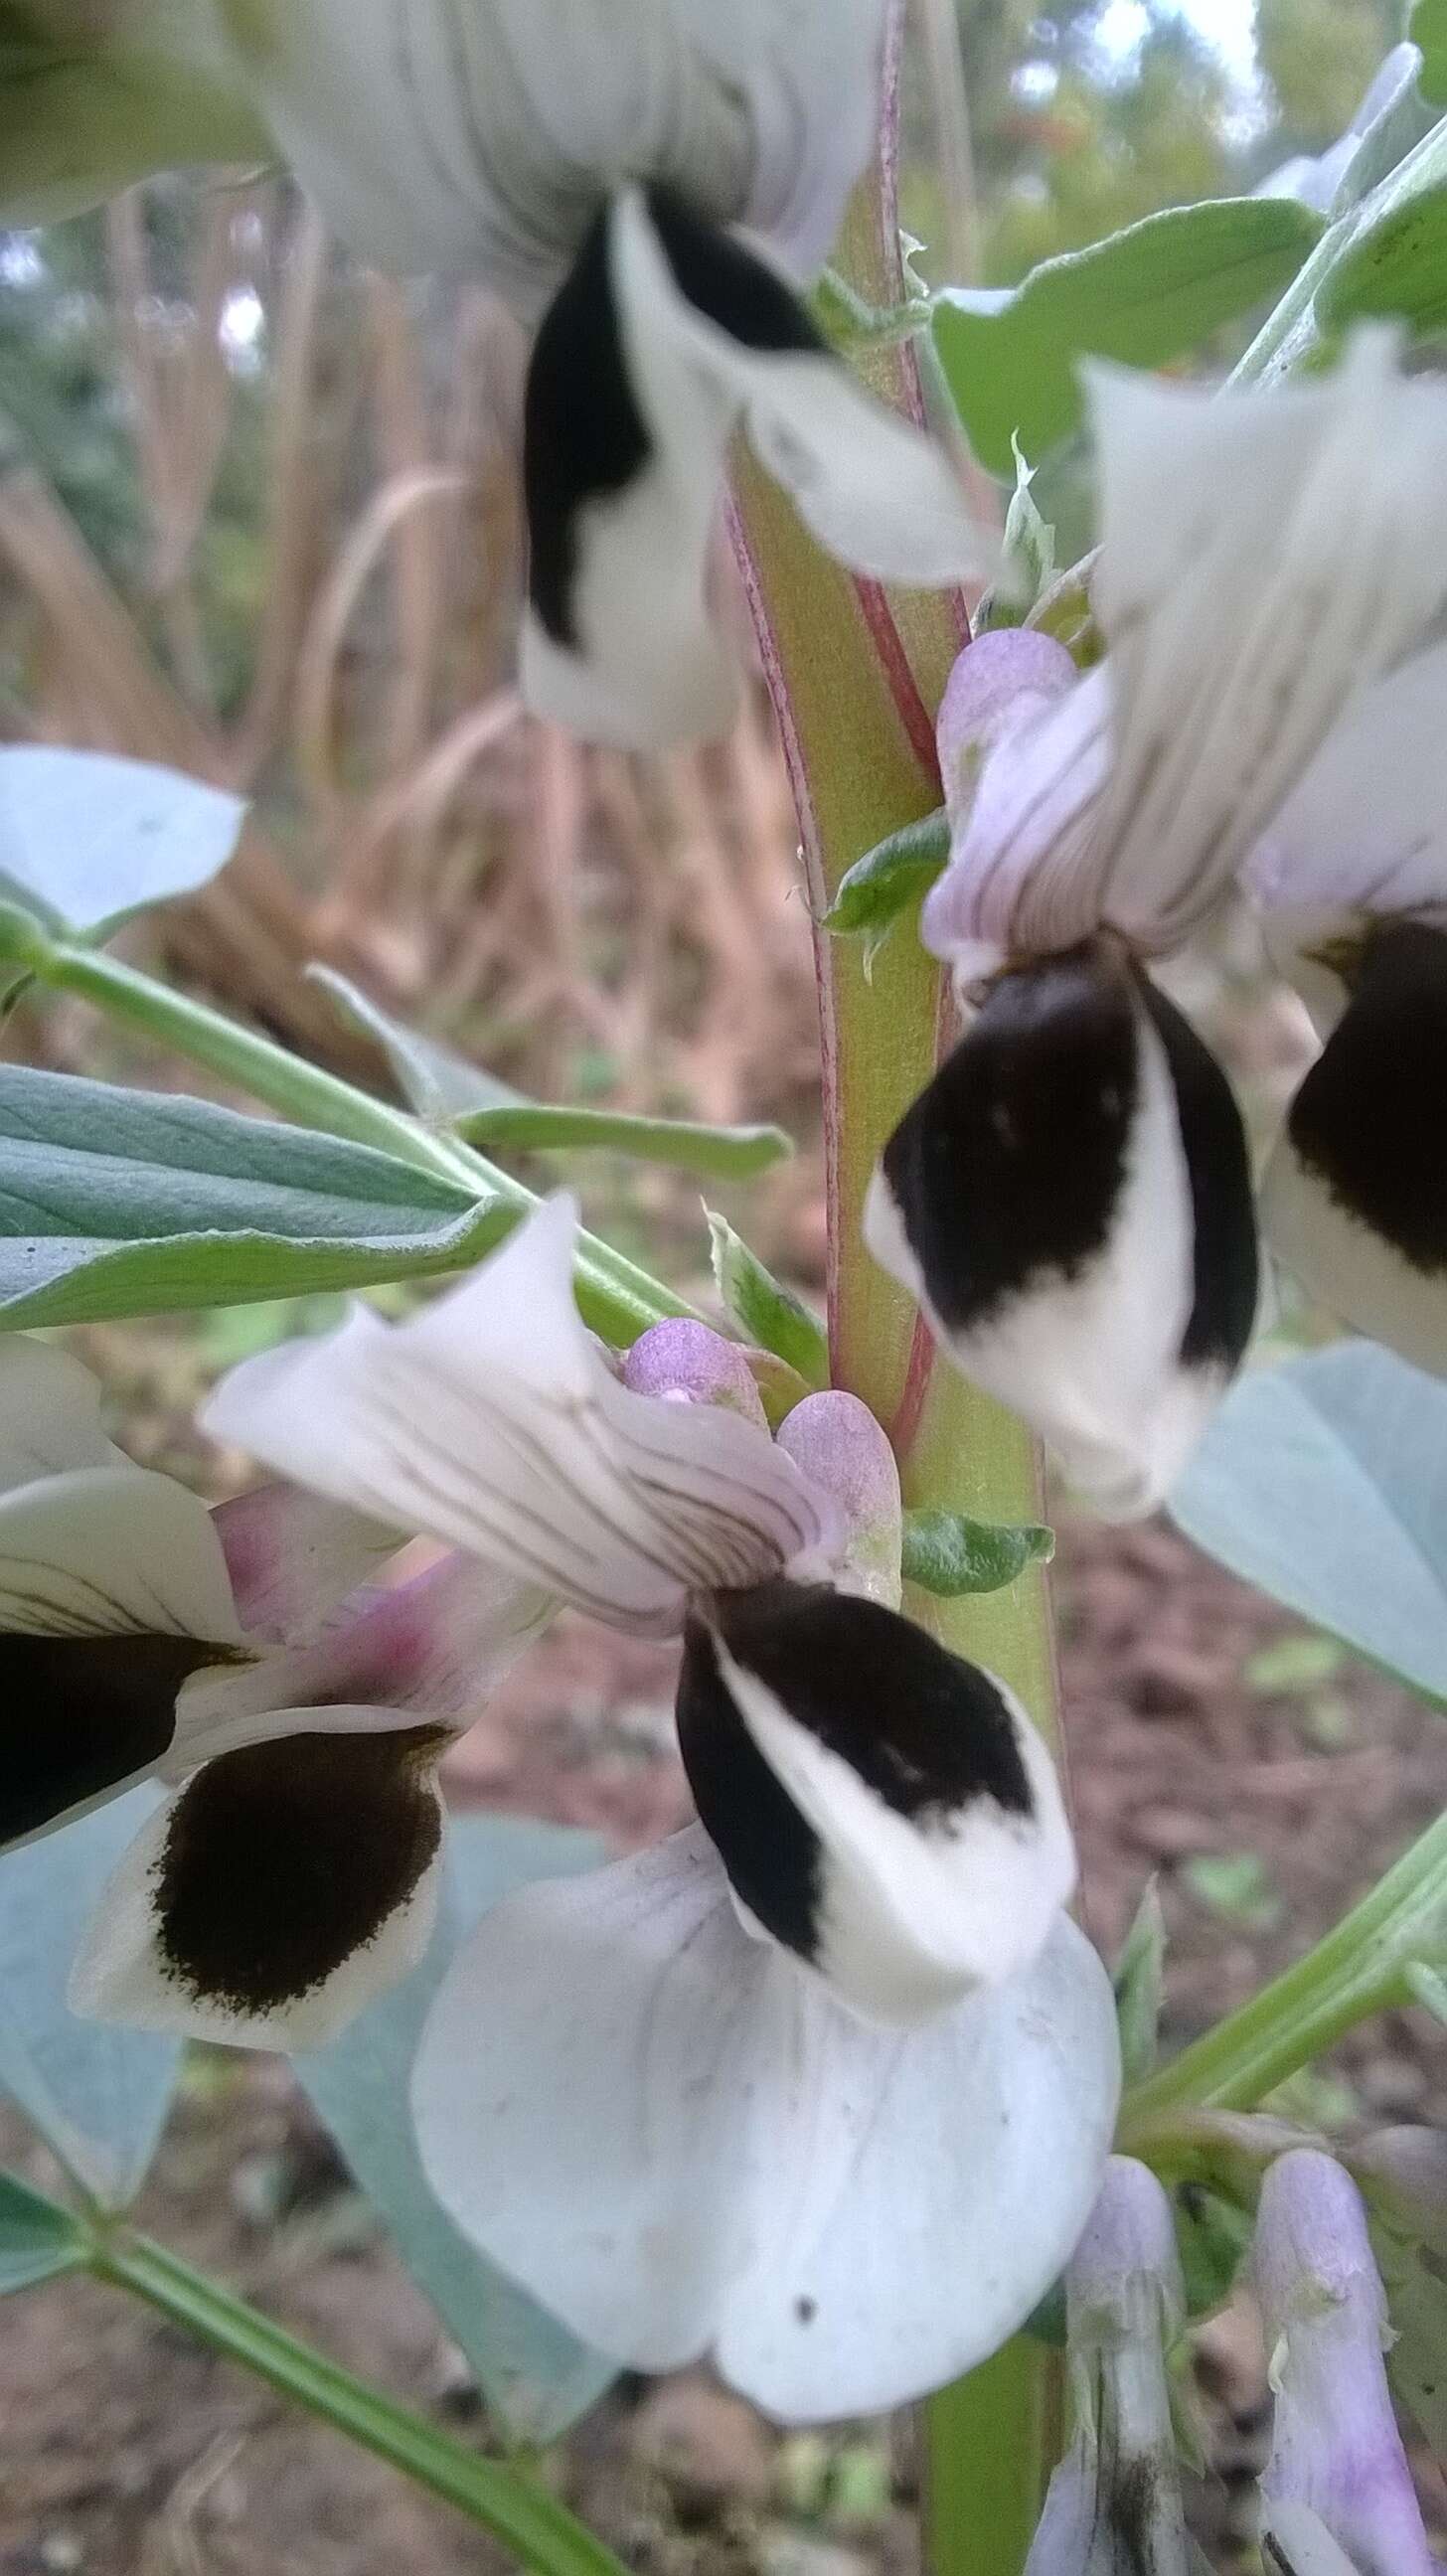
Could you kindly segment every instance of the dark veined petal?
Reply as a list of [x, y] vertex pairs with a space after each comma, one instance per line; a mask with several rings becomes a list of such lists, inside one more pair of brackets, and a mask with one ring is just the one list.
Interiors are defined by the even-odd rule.
[[1001, 1682], [954, 1656], [902, 1615], [867, 1599], [783, 1580], [698, 1605], [688, 1624], [677, 1705], [681, 1752], [702, 1820], [719, 1851], [744, 1914], [819, 1974], [839, 2000], [870, 2021], [903, 2024], [925, 2018], [972, 1987], [1006, 1978], [1034, 1958], [1075, 1883], [1075, 1854], [1052, 1764], [1035, 1730]]
[[1152, 1508], [1174, 1479], [1241, 1357], [1251, 1330], [1257, 1293], [1257, 1254], [1248, 1157], [1241, 1119], [1224, 1076], [1187, 1021], [1108, 935], [1054, 957], [1008, 969], [990, 983], [965, 1037], [892, 1136], [871, 1189], [865, 1233], [876, 1258], [916, 1294], [937, 1335], [962, 1372], [1013, 1407], [1049, 1442], [1072, 1481], [1105, 1513], [1125, 1518]]
[[530, 601], [521, 654], [524, 692], [535, 707], [584, 736], [644, 749], [723, 730], [739, 692], [735, 662], [709, 605], [710, 550], [728, 441], [741, 419], [764, 465], [788, 490], [820, 541], [859, 571], [924, 584], [988, 572], [996, 548], [970, 518], [961, 486], [940, 447], [879, 405], [828, 350], [790, 287], [767, 261], [695, 214], [670, 190], [625, 190], [595, 225], [538, 333], [529, 374], [525, 427], [525, 481], [531, 549]]
[[1278, 1257], [1328, 1308], [1419, 1366], [1447, 1374], [1447, 1186], [1442, 1141], [1447, 1102], [1447, 930], [1401, 920], [1365, 929], [1341, 968], [1350, 999], [1321, 1056], [1298, 1089], [1262, 1186], [1265, 1233]]
[[[224, 1562], [206, 1506], [170, 1478], [122, 1464], [72, 1467], [0, 1493], [0, 1697], [7, 1737], [0, 1781], [0, 1845], [15, 1842], [60, 1824], [142, 1777], [168, 1751], [176, 1731], [178, 1694], [193, 1674], [246, 1661]], [[66, 1445], [78, 1419], [70, 1403], [74, 1381], [60, 1380], [54, 1447]]]
[[492, 1908], [448, 1971], [425, 2031], [412, 2092], [420, 2148], [431, 2186], [466, 2235], [589, 2341], [639, 2369], [675, 2368], [712, 2351], [724, 2379], [785, 2421], [838, 2417], [903, 2403], [983, 2360], [1028, 2315], [1068, 2260], [1098, 2188], [1115, 2117], [1120, 2067], [1109, 1979], [1083, 1936], [1061, 1915], [1032, 1966], [908, 2031], [869, 2029], [774, 1945], [747, 1937], [706, 1834], [698, 1826], [605, 1870], [530, 1888]]
[[325, 2044], [370, 1999], [415, 1967], [430, 1937], [444, 1820], [434, 1772], [448, 1731], [416, 1727], [386, 1734], [298, 1734], [228, 1754], [204, 1765], [145, 1827], [103, 1893], [72, 1976], [70, 2004], [81, 2015], [242, 2045], [291, 2049]]

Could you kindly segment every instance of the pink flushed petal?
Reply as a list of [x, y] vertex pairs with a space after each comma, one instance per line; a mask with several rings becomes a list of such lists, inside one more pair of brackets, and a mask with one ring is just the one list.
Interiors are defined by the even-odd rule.
[[985, 634], [966, 646], [955, 661], [940, 704], [936, 728], [937, 748], [951, 826], [958, 830], [968, 820], [981, 758], [1073, 685], [1078, 675], [1067, 648], [1045, 634], [1021, 628]]
[[[971, 800], [963, 801], [953, 830], [951, 863], [926, 897], [920, 924], [925, 946], [959, 971], [978, 972], [981, 951], [1027, 957], [1077, 945], [1101, 926], [1103, 855], [1100, 826], [1110, 762], [1110, 676], [1105, 664], [1066, 685], [1058, 664], [1051, 664], [1057, 685], [1023, 690], [995, 724]], [[988, 642], [1012, 638], [983, 638], [961, 658], [966, 662]], [[952, 764], [959, 776], [963, 748]]]
[[241, 1624], [250, 1636], [267, 1643], [299, 1643], [318, 1633], [336, 1604], [368, 1580], [404, 1542], [400, 1533], [326, 1498], [281, 1481], [261, 1485], [216, 1507], [211, 1518], [226, 1561]]
[[766, 1430], [766, 1417], [758, 1388], [742, 1349], [705, 1325], [686, 1318], [668, 1319], [646, 1330], [626, 1353], [622, 1382], [633, 1394], [721, 1406]]
[[1252, 2267], [1273, 2365], [1276, 2400], [1272, 2452], [1262, 2483], [1266, 2529], [1277, 2506], [1304, 2507], [1316, 2514], [1364, 2576], [1434, 2576], [1434, 2566], [1388, 2392], [1382, 2354], [1390, 2332], [1385, 2297], [1369, 2243], [1363, 2204], [1349, 2177], [1331, 2157], [1312, 2148], [1282, 2156], [1269, 2170], [1261, 2194]]
[[471, 1724], [509, 1669], [545, 1627], [557, 1606], [550, 1595], [456, 1552], [396, 1589], [372, 1594], [354, 1616], [341, 1620], [318, 1642], [287, 1661], [300, 1684], [296, 1701], [365, 1704], [405, 1710], [455, 1724]]
[[837, 1587], [897, 1608], [901, 1590], [902, 1507], [898, 1470], [886, 1433], [860, 1399], [842, 1390], [825, 1390], [806, 1399], [787, 1416], [776, 1439], [810, 1483], [837, 1503], [843, 1519], [843, 1539], [831, 1571]]

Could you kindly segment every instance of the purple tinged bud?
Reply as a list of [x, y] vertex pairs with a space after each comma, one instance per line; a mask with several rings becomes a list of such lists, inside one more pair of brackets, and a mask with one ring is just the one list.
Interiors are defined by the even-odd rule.
[[718, 1405], [767, 1430], [766, 1416], [755, 1380], [742, 1349], [700, 1322], [682, 1318], [666, 1320], [646, 1330], [626, 1354], [622, 1381], [631, 1392], [655, 1398]]
[[1184, 2291], [1169, 2200], [1156, 2176], [1134, 2159], [1111, 2158], [1095, 2209], [1066, 2276], [1069, 2353], [1075, 2423], [1074, 2442], [1054, 2474], [1025, 2576], [1178, 2576], [1189, 2576], [1193, 2563], [1181, 2502], [1165, 2355], [1185, 2319]]
[[1299, 2149], [1272, 2165], [1262, 2187], [1253, 2260], [1276, 2400], [1272, 2452], [1262, 2483], [1264, 2535], [1271, 2538], [1281, 2509], [1280, 2546], [1314, 2515], [1360, 2576], [1434, 2576], [1434, 2567], [1388, 2392], [1382, 2352], [1390, 2337], [1385, 2295], [1372, 2255], [1362, 2201], [1350, 2178], [1331, 2157], [1315, 2149]]
[[847, 1391], [829, 1390], [808, 1397], [787, 1415], [776, 1439], [810, 1483], [837, 1502], [844, 1522], [843, 1541], [832, 1571], [838, 1589], [898, 1609], [901, 1597], [902, 1506], [898, 1470], [887, 1436], [866, 1405]]
[[946, 686], [937, 720], [937, 743], [951, 828], [957, 834], [968, 817], [979, 767], [990, 750], [1074, 684], [1079, 675], [1069, 652], [1051, 636], [1025, 629], [1007, 629], [983, 635], [967, 646], [957, 658]]

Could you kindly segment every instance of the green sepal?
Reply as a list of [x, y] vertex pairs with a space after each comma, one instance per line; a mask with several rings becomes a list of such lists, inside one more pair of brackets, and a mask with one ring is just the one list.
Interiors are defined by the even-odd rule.
[[710, 1233], [714, 1278], [722, 1304], [748, 1340], [787, 1363], [811, 1390], [823, 1389], [829, 1382], [828, 1338], [821, 1320], [791, 1291], [774, 1278], [724, 1217], [706, 1210]]
[[935, 1507], [906, 1511], [903, 1524], [903, 1573], [906, 1581], [942, 1598], [996, 1591], [1010, 1584], [1031, 1564], [1048, 1562], [1054, 1553], [1054, 1532], [1040, 1524], [991, 1524]]
[[823, 918], [822, 927], [832, 933], [850, 935], [884, 930], [921, 898], [946, 867], [950, 853], [950, 825], [946, 811], [942, 808], [890, 835], [853, 864], [841, 879], [832, 905]]

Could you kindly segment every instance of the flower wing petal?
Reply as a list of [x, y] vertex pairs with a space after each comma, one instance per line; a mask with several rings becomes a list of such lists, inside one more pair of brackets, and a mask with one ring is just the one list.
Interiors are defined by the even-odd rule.
[[340, 1334], [245, 1363], [213, 1395], [204, 1417], [212, 1431], [250, 1448], [270, 1466], [364, 1511], [424, 1531], [617, 1624], [662, 1632], [678, 1626], [685, 1590], [755, 1581], [828, 1537], [830, 1512], [761, 1430], [721, 1410], [636, 1397], [615, 1383], [584, 1330], [570, 1291], [576, 1207], [562, 1195], [537, 1211], [478, 1271], [406, 1324], [388, 1331], [360, 1312]]
[[404, 1542], [403, 1534], [321, 1496], [283, 1483], [269, 1483], [224, 1502], [213, 1511], [213, 1523], [224, 1554], [239, 1617], [248, 1635], [271, 1642], [298, 1642], [317, 1631], [340, 1601], [367, 1581]]
[[103, 1892], [71, 1977], [70, 2006], [85, 2016], [243, 2046], [291, 2049], [324, 2045], [369, 2001], [417, 1965], [428, 1943], [437, 1898], [444, 1813], [435, 1778], [437, 1732], [415, 1728], [404, 1733], [291, 1736], [227, 1754], [202, 1766], [141, 1832]]
[[770, 1978], [771, 1953], [739, 1929], [716, 1856], [697, 1826], [638, 1856], [586, 1877], [530, 1888], [493, 1909], [458, 1956], [439, 1993], [418, 2055], [413, 2094], [420, 2148], [432, 2189], [466, 2235], [584, 2338], [639, 2369], [666, 2370], [699, 2358], [711, 2344], [730, 2284], [747, 2260], [752, 2226], [753, 2118], [773, 2108], [758, 2092], [787, 2033]]
[[1063, 1916], [1033, 1966], [1000, 1986], [982, 1990], [909, 2034], [866, 2030], [814, 1987], [795, 1980], [795, 2056], [802, 2070], [774, 2140], [753, 2261], [732, 2287], [717, 2347], [722, 2374], [768, 2412], [791, 2421], [874, 2412], [912, 2399], [976, 2366], [1014, 2333], [1060, 2274], [1088, 2217], [1110, 2147], [1119, 2087], [1118, 2049], [1109, 1981], [1096, 1953]]
[[1249, 1167], [1241, 1121], [1223, 1074], [1177, 1011], [1114, 943], [1100, 941], [995, 979], [963, 1041], [893, 1135], [870, 1193], [865, 1234], [877, 1260], [917, 1294], [943, 1346], [963, 1372], [1021, 1413], [1049, 1442], [1071, 1479], [1107, 1514], [1125, 1518], [1153, 1508], [1183, 1463], [1244, 1351], [1254, 1315], [1258, 1266]]

